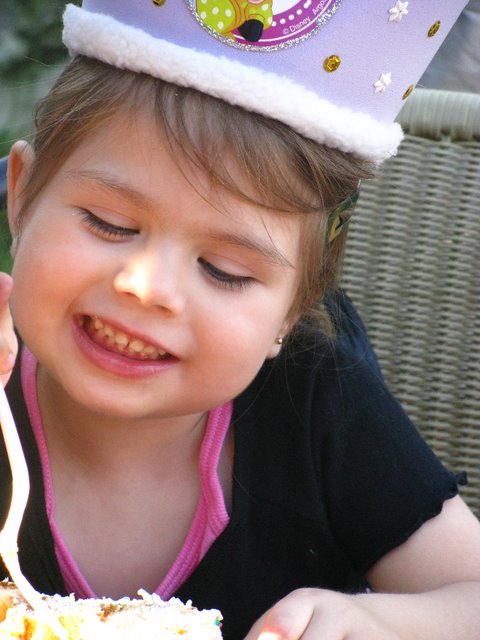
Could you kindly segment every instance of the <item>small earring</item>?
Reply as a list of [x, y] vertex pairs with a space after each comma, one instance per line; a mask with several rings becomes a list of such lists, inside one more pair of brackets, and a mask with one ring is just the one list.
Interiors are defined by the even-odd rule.
[[279, 345], [282, 345], [284, 341], [283, 337], [278, 337], [275, 339], [275, 343]]

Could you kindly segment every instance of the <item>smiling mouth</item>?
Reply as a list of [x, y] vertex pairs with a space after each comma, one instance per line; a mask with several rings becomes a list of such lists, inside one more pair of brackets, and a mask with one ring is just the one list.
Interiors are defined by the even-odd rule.
[[84, 316], [81, 320], [82, 327], [93, 342], [110, 352], [117, 353], [135, 360], [143, 360], [154, 361], [165, 360], [172, 357], [169, 353], [136, 337], [116, 329], [96, 316]]

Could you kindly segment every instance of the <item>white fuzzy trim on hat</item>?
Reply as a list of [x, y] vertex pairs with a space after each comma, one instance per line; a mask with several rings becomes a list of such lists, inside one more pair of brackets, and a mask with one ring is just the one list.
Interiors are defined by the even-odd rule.
[[64, 42], [72, 53], [92, 57], [114, 66], [148, 74], [179, 85], [192, 87], [233, 104], [286, 123], [299, 133], [320, 143], [349, 152], [378, 163], [394, 154], [403, 136], [399, 123], [381, 123], [367, 114], [340, 107], [319, 97], [313, 92], [285, 77], [248, 66], [223, 56], [219, 57], [198, 50], [188, 49], [159, 38], [155, 38], [139, 29], [124, 24], [109, 16], [90, 12], [73, 5], [68, 5], [64, 14]]

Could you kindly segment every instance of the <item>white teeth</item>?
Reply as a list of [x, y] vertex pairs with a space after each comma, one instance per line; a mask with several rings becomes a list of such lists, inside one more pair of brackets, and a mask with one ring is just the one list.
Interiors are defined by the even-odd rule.
[[115, 334], [115, 343], [120, 346], [127, 346], [129, 341], [128, 337], [125, 333], [121, 332], [119, 332]]
[[[143, 352], [148, 358], [153, 360], [158, 358], [162, 353], [155, 347], [151, 345], [149, 345], [144, 348]], [[165, 352], [162, 354], [165, 355]]]
[[136, 338], [130, 340], [127, 334], [121, 331], [117, 332], [110, 326], [106, 324], [97, 317], [93, 317], [93, 326], [97, 334], [101, 338], [106, 338], [107, 343], [111, 346], [115, 346], [119, 352], [127, 351], [138, 356], [153, 360], [167, 355], [167, 352], [156, 348], [155, 346], [146, 344], [140, 339]]
[[135, 353], [139, 353], [143, 351], [145, 346], [143, 342], [140, 340], [136, 339], [129, 343], [129, 349]]
[[114, 338], [114, 332], [112, 328], [107, 325], [105, 325], [103, 329], [103, 330], [105, 334], [108, 338]]
[[151, 346], [146, 346], [144, 349], [144, 351], [147, 355], [151, 355], [158, 351], [157, 350], [155, 347]]

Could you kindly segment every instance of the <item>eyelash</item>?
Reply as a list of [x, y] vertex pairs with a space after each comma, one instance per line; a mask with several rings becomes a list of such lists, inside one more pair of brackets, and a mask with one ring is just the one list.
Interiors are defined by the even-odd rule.
[[82, 210], [81, 213], [88, 229], [90, 229], [107, 239], [121, 239], [138, 234], [138, 231], [135, 229], [114, 225], [103, 220], [95, 215], [90, 211], [86, 210]]
[[[82, 216], [88, 228], [107, 239], [122, 239], [139, 233], [136, 229], [118, 226], [107, 222], [96, 216], [90, 210], [81, 210]], [[253, 278], [246, 276], [241, 276], [230, 274], [216, 267], [201, 257], [197, 260], [208, 276], [215, 280], [216, 284], [224, 288], [231, 290], [244, 290], [254, 282]]]
[[199, 258], [198, 261], [209, 277], [213, 278], [219, 286], [223, 287], [230, 290], [244, 290], [254, 283], [254, 279], [247, 276], [241, 276], [230, 274], [216, 267], [202, 258]]

